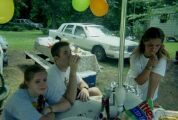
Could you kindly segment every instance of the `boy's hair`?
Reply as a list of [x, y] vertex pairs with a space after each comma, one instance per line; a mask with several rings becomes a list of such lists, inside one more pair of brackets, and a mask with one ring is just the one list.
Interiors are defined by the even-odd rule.
[[69, 46], [69, 43], [65, 41], [61, 41], [56, 43], [52, 46], [51, 50], [51, 54], [53, 57], [58, 56], [59, 56], [60, 49], [64, 46]]

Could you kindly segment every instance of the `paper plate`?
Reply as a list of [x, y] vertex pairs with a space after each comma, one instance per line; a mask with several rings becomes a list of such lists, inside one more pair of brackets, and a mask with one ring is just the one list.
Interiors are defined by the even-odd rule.
[[178, 118], [178, 111], [176, 111], [166, 110], [162, 108], [155, 108], [153, 111], [154, 116], [154, 120], [160, 120], [158, 119], [163, 120], [177, 120]]

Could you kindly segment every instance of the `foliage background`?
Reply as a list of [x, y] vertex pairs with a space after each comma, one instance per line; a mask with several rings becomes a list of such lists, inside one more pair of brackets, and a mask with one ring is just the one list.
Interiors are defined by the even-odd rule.
[[[13, 19], [22, 18], [31, 19], [35, 22], [39, 22], [43, 23], [44, 26], [48, 28], [57, 28], [61, 23], [66, 22], [87, 22], [106, 25], [105, 26], [108, 28], [114, 31], [119, 29], [120, 23], [121, 3], [122, 0], [107, 0], [107, 1], [109, 5], [109, 13], [102, 17], [97, 17], [92, 14], [89, 8], [86, 11], [82, 12], [78, 12], [73, 9], [72, 4], [71, 5], [72, 0], [62, 0], [64, 1], [58, 0], [15, 0], [15, 14]], [[133, 26], [135, 21], [143, 22], [143, 19], [151, 17], [151, 9], [164, 7], [165, 6], [172, 6], [177, 4], [177, 0], [128, 0], [127, 15], [127, 25], [129, 26]]]

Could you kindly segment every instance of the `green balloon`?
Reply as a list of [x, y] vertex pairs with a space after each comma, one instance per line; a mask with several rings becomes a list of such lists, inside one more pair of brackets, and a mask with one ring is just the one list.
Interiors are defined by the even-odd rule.
[[76, 11], [81, 12], [85, 11], [89, 6], [90, 2], [90, 0], [72, 0], [72, 5], [73, 7]]

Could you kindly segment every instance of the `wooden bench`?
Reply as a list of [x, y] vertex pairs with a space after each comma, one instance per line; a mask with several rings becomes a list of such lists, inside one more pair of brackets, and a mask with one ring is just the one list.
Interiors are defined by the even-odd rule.
[[35, 61], [35, 63], [39, 64], [40, 65], [46, 69], [47, 69], [53, 64], [51, 62], [46, 59], [49, 57], [46, 57], [42, 54], [29, 51], [25, 51], [26, 59], [31, 59]]

